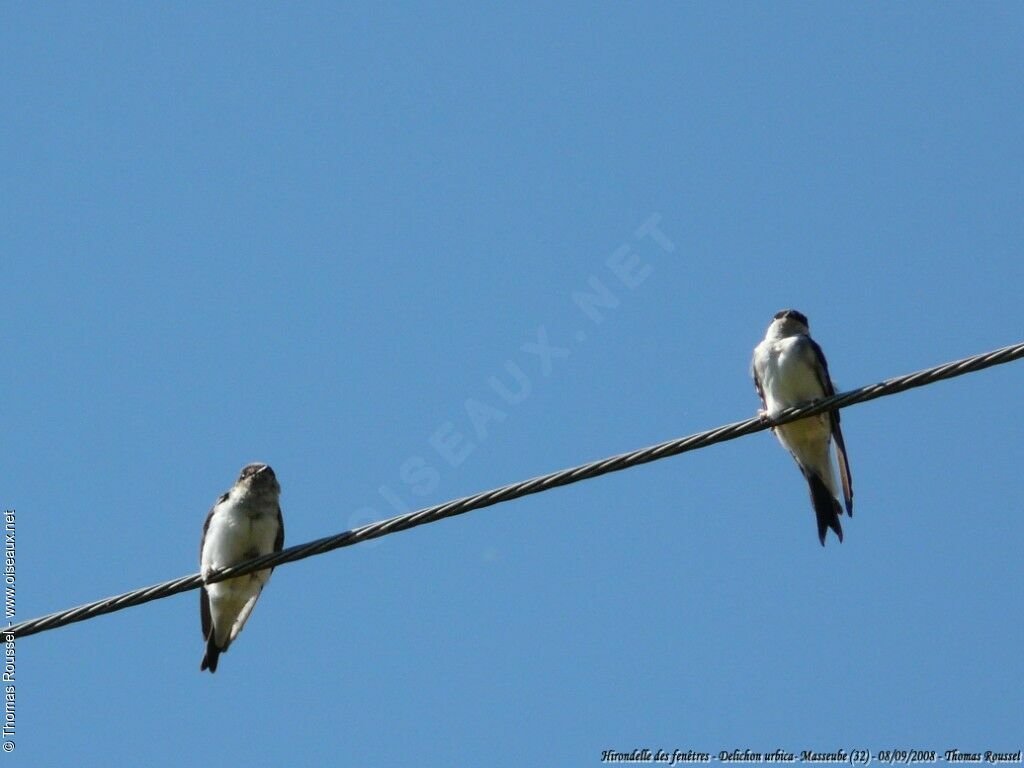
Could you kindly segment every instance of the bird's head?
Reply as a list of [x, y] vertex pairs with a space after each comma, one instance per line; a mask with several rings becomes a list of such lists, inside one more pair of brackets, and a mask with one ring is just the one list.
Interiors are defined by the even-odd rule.
[[276, 495], [280, 493], [280, 487], [275, 474], [271, 467], [264, 463], [252, 463], [243, 467], [236, 482], [236, 486], [245, 491], [259, 494]]
[[769, 334], [782, 338], [798, 334], [802, 334], [809, 335], [809, 325], [807, 317], [799, 311], [792, 309], [784, 309], [775, 314], [772, 322], [769, 327]]

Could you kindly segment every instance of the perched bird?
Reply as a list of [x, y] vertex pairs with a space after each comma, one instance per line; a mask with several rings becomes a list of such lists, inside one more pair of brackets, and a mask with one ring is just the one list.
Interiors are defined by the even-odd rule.
[[[280, 486], [272, 469], [262, 462], [244, 466], [234, 486], [217, 500], [206, 518], [200, 548], [201, 575], [205, 583], [213, 570], [230, 566], [283, 549], [284, 529], [279, 500]], [[207, 645], [199, 670], [216, 671], [220, 653], [227, 651], [246, 623], [264, 586], [270, 578], [272, 568], [218, 582], [203, 584], [200, 593], [200, 609], [202, 633]]]
[[[752, 374], [763, 405], [762, 417], [766, 418], [788, 407], [797, 406], [835, 394], [824, 354], [819, 346], [810, 336], [807, 317], [795, 310], [787, 309], [777, 313], [769, 326], [764, 340], [755, 347], [752, 362]], [[843, 537], [840, 519], [842, 508], [837, 500], [838, 492], [830, 451], [831, 442], [834, 438], [846, 511], [852, 517], [852, 480], [840, 423], [839, 410], [791, 422], [773, 429], [783, 446], [789, 450], [809, 484], [811, 500], [816, 514], [819, 538], [823, 547], [828, 527], [833, 530], [841, 542]]]

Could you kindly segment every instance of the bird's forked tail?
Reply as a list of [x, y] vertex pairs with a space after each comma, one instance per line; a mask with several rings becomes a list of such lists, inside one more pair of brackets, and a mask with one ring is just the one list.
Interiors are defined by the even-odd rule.
[[839, 503], [817, 473], [805, 469], [804, 474], [809, 484], [810, 494], [817, 520], [818, 534], [820, 542], [824, 547], [827, 530], [831, 527], [841, 543], [843, 539], [843, 532], [841, 526], [840, 519], [842, 508]]
[[221, 650], [216, 644], [214, 631], [211, 629], [210, 634], [207, 640], [207, 645], [206, 652], [201, 663], [200, 672], [208, 669], [212, 673], [216, 672], [219, 657]]

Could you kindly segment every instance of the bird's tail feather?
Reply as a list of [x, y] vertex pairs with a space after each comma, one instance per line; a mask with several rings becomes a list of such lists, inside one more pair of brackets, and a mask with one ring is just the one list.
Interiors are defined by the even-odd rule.
[[820, 477], [814, 471], [804, 471], [809, 484], [810, 494], [817, 520], [818, 534], [820, 542], [824, 546], [827, 529], [832, 528], [841, 543], [844, 540], [840, 520], [842, 508]]
[[208, 669], [212, 673], [216, 672], [219, 657], [221, 650], [216, 644], [214, 633], [211, 629], [210, 635], [207, 641], [207, 645], [206, 652], [201, 663], [200, 672]]

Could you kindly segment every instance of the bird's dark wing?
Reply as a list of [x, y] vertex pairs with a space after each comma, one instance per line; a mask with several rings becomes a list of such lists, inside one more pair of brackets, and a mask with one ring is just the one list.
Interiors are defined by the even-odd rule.
[[751, 363], [751, 372], [763, 409], [767, 409], [767, 406], [762, 383], [761, 383], [757, 373], [756, 367]]
[[229, 494], [225, 493], [220, 496], [209, 511], [204, 523], [199, 552], [201, 561], [203, 549], [205, 545], [205, 541], [212, 518], [215, 510], [218, 505], [228, 500]]
[[[212, 623], [208, 594], [204, 586], [200, 588], [200, 602], [201, 626], [204, 640], [208, 638]], [[204, 523], [200, 546], [200, 564], [201, 566], [202, 553], [211, 520], [217, 505], [221, 503], [227, 499], [227, 494], [223, 494], [210, 510]]]
[[283, 550], [284, 536], [284, 529], [282, 512], [278, 504], [277, 511], [278, 532], [275, 539], [274, 548], [274, 552], [279, 552]]
[[200, 587], [200, 603], [201, 623], [202, 633], [204, 640], [208, 639], [211, 634], [212, 621], [209, 598], [205, 587]]
[[[853, 498], [852, 479], [844, 441], [840, 425], [840, 413], [838, 409], [830, 413], [831, 421], [831, 431], [835, 443], [845, 504], [848, 515], [852, 517], [852, 502]], [[819, 345], [809, 337], [805, 337], [808, 342], [815, 357], [815, 369], [825, 397], [829, 397], [835, 394], [834, 386], [831, 380], [825, 356]]]
[[284, 531], [283, 518], [280, 505], [277, 506], [277, 515], [278, 529], [274, 544], [274, 552], [278, 552], [282, 551], [284, 542]]

